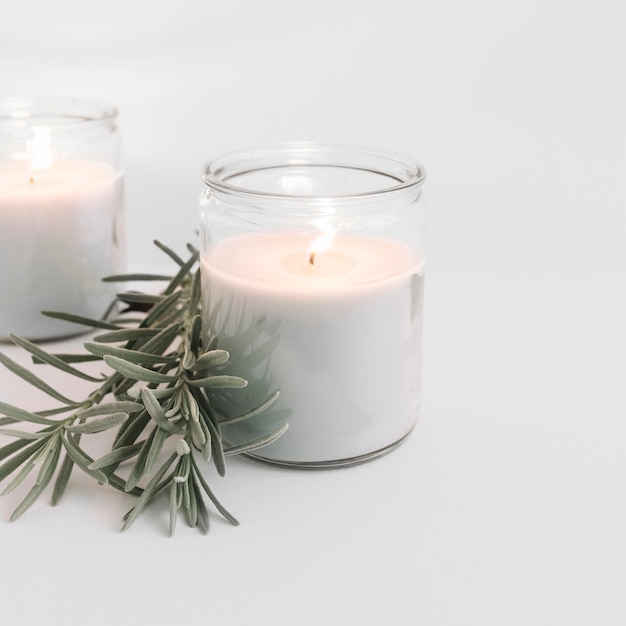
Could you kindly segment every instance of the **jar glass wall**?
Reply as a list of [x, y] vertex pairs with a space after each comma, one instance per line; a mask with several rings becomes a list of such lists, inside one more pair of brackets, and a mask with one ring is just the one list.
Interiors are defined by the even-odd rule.
[[276, 442], [256, 452], [257, 458], [297, 467], [332, 467], [360, 462], [382, 454], [401, 442], [415, 426], [420, 402], [422, 305], [424, 261], [422, 184], [425, 176], [423, 166], [406, 156], [374, 150], [307, 143], [267, 147], [230, 154], [210, 162], [204, 169], [205, 189], [201, 199], [201, 239], [204, 332], [231, 355], [224, 371], [248, 379], [248, 386], [216, 398], [215, 409], [225, 419], [256, 407], [264, 398], [278, 391], [278, 400], [259, 416], [224, 427], [224, 438], [235, 443], [246, 441], [288, 423], [288, 431]]
[[120, 133], [117, 124], [117, 110], [110, 105], [78, 99], [7, 98], [0, 100], [0, 265], [8, 270], [0, 273], [0, 339], [12, 333], [34, 340], [54, 339], [82, 332], [80, 326], [40, 315], [43, 310], [61, 311], [91, 318], [101, 316], [113, 297], [115, 288], [100, 281], [104, 276], [119, 272], [123, 266], [125, 242]]

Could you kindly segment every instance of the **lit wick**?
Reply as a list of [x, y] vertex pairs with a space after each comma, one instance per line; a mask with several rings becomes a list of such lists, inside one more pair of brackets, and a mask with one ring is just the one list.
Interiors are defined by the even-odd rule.
[[313, 241], [308, 251], [308, 263], [311, 269], [315, 269], [315, 259], [317, 254], [326, 252], [331, 246], [336, 232], [332, 225], [320, 220], [318, 224], [323, 233]]

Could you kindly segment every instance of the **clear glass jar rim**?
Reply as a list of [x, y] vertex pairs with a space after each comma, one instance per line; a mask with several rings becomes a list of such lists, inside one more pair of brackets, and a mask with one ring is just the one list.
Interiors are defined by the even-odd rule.
[[72, 127], [89, 123], [98, 123], [117, 118], [118, 112], [117, 107], [105, 102], [96, 100], [76, 98], [32, 97], [11, 96], [0, 98], [0, 130], [20, 130], [24, 128], [31, 128], [39, 124], [49, 127]]
[[345, 145], [308, 142], [290, 142], [230, 152], [222, 155], [206, 163], [203, 169], [203, 180], [210, 189], [225, 193], [263, 199], [274, 199], [281, 200], [290, 199], [309, 200], [313, 198], [309, 195], [269, 192], [237, 185], [228, 181], [233, 177], [256, 171], [278, 167], [322, 165], [364, 170], [397, 180], [397, 184], [365, 192], [325, 196], [324, 200], [372, 197], [391, 194], [409, 189], [418, 189], [424, 182], [426, 175], [424, 167], [417, 161], [403, 154], [390, 151]]

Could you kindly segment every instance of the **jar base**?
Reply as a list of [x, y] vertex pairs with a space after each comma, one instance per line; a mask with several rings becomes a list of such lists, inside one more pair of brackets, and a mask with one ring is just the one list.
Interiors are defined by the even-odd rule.
[[302, 462], [267, 458], [255, 453], [245, 453], [245, 456], [256, 461], [268, 464], [292, 469], [309, 470], [329, 470], [353, 466], [365, 463], [386, 455], [400, 446], [412, 434], [413, 426], [410, 431], [396, 441], [380, 449], [367, 453], [349, 458], [323, 461], [302, 461]]

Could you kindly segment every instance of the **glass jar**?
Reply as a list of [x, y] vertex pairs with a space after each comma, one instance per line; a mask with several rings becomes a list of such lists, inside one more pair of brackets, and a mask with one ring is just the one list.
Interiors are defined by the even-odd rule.
[[[201, 259], [204, 333], [231, 355], [223, 371], [247, 379], [247, 387], [214, 395], [213, 406], [223, 422], [223, 438], [235, 444], [250, 441], [287, 423], [289, 429], [275, 442], [255, 452], [254, 457], [281, 465], [310, 468], [350, 465], [379, 456], [402, 442], [416, 424], [420, 402], [422, 306], [424, 266], [422, 185], [426, 174], [420, 164], [404, 155], [342, 146], [296, 143], [232, 153], [208, 162], [202, 174], [206, 185], [201, 200]], [[259, 405], [278, 390], [278, 399], [268, 408], [252, 418], [228, 424], [228, 420]]]
[[104, 284], [101, 279], [122, 269], [124, 253], [123, 179], [121, 168], [121, 139], [117, 124], [117, 109], [106, 104], [76, 99], [47, 99], [8, 98], [0, 100], [0, 268], [0, 339], [5, 340], [10, 332], [36, 341], [64, 337], [84, 332], [83, 326], [43, 316], [40, 311], [60, 311], [91, 318], [101, 318], [114, 295], [116, 286]]

